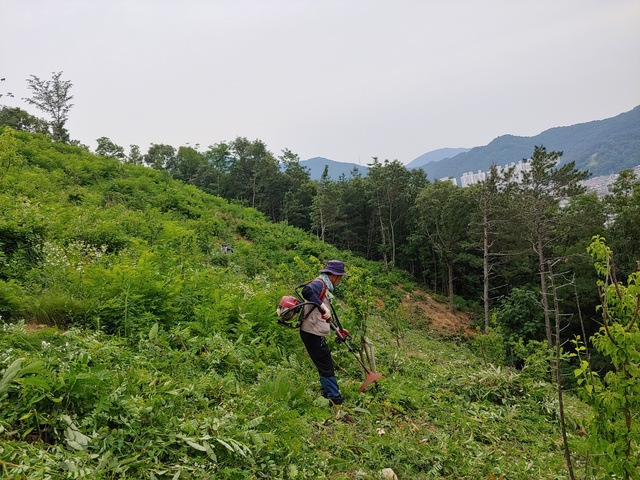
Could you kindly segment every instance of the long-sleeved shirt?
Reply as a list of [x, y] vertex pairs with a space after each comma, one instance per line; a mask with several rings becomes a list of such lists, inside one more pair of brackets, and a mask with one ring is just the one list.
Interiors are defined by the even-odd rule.
[[326, 286], [320, 278], [317, 278], [305, 285], [302, 290], [302, 295], [304, 298], [306, 300], [313, 303], [319, 307], [321, 307], [323, 302], [326, 295]]

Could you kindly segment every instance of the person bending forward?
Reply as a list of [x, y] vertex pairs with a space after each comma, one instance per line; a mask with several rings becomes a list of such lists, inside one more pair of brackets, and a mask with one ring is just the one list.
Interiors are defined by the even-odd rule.
[[331, 260], [319, 271], [319, 276], [304, 286], [302, 290], [302, 295], [306, 301], [314, 304], [306, 306], [302, 322], [300, 326], [300, 335], [309, 355], [317, 369], [319, 374], [322, 394], [334, 404], [342, 404], [343, 400], [336, 380], [333, 359], [326, 339], [331, 333], [331, 324], [332, 320], [330, 308], [333, 290], [340, 282], [345, 273], [343, 261]]

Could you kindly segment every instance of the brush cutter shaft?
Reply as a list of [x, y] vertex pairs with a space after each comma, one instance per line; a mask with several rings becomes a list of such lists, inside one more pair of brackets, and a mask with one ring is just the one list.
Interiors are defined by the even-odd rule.
[[[365, 346], [365, 351], [368, 360], [373, 367], [367, 367], [356, 349], [351, 344], [348, 339], [344, 339], [339, 343], [344, 343], [362, 367], [366, 374], [365, 382], [360, 386], [359, 391], [362, 392], [371, 384], [377, 381], [382, 377], [382, 373], [376, 372], [375, 369], [375, 360], [373, 357], [373, 346], [370, 342], [366, 341]], [[330, 305], [332, 316], [332, 320], [330, 324], [332, 330], [336, 331], [337, 334], [341, 336], [339, 331], [343, 329], [333, 305]]]
[[[357, 353], [353, 346], [347, 341], [349, 340], [345, 340], [341, 343], [344, 343], [347, 347], [351, 353], [353, 353], [356, 358], [359, 362], [367, 374], [368, 372], [369, 374], [369, 370], [364, 363]], [[339, 327], [338, 328], [334, 322], [331, 323], [331, 328], [338, 333]]]

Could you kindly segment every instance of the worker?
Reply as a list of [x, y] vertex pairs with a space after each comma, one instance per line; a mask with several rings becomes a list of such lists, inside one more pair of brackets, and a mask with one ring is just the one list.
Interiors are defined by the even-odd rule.
[[[330, 350], [326, 340], [330, 336], [332, 319], [331, 310], [331, 304], [334, 289], [339, 285], [345, 273], [344, 263], [338, 260], [330, 260], [320, 272], [319, 276], [305, 285], [301, 293], [305, 300], [313, 305], [306, 305], [300, 328], [300, 335], [310, 357], [316, 367], [320, 377], [321, 391], [323, 396], [329, 399], [332, 404], [339, 405], [343, 403], [343, 398], [340, 393], [336, 378], [334, 365]], [[345, 329], [338, 329], [337, 334], [342, 338], [348, 338], [349, 332]]]

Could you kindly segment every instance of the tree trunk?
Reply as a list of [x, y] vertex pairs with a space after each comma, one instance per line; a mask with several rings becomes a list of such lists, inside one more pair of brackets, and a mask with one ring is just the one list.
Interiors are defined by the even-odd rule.
[[323, 243], [325, 240], [325, 227], [322, 209], [320, 209], [320, 237]]
[[447, 263], [448, 271], [448, 281], [449, 299], [449, 303], [450, 303], [449, 307], [452, 312], [455, 310], [454, 300], [453, 277], [453, 264], [450, 262]]
[[394, 227], [395, 223], [392, 217], [392, 209], [390, 204], [389, 211], [389, 223], [391, 247], [392, 248], [391, 259], [392, 265], [395, 266], [396, 264], [396, 250], [395, 233], [395, 229]]
[[546, 261], [543, 250], [543, 241], [539, 234], [538, 236], [537, 243], [537, 250], [539, 261], [540, 283], [541, 288], [542, 304], [544, 312], [545, 330], [546, 331], [547, 343], [548, 348], [552, 348], [553, 344], [553, 338], [550, 321], [550, 313], [547, 295], [548, 291], [546, 279]]
[[395, 233], [394, 224], [390, 222], [390, 232], [391, 240], [392, 254], [391, 259], [392, 265], [394, 265], [395, 267], [396, 261], [396, 252]]
[[256, 192], [256, 177], [254, 176], [251, 183], [252, 185], [252, 192], [251, 205], [254, 209], [255, 208]]
[[559, 407], [559, 418], [563, 443], [563, 447], [566, 464], [569, 474], [571, 480], [575, 480], [575, 476], [573, 470], [570, 450], [567, 436], [562, 384], [561, 365], [560, 316], [557, 293], [551, 265], [549, 265], [549, 271], [553, 296], [555, 319], [555, 357], [553, 366], [555, 377]]
[[483, 291], [484, 313], [484, 327], [485, 333], [489, 333], [489, 251], [488, 228], [488, 222], [486, 210], [483, 214]]
[[384, 224], [380, 206], [378, 203], [378, 215], [380, 223], [381, 233], [383, 259], [385, 269], [388, 269], [388, 259], [386, 251], [386, 238]]

